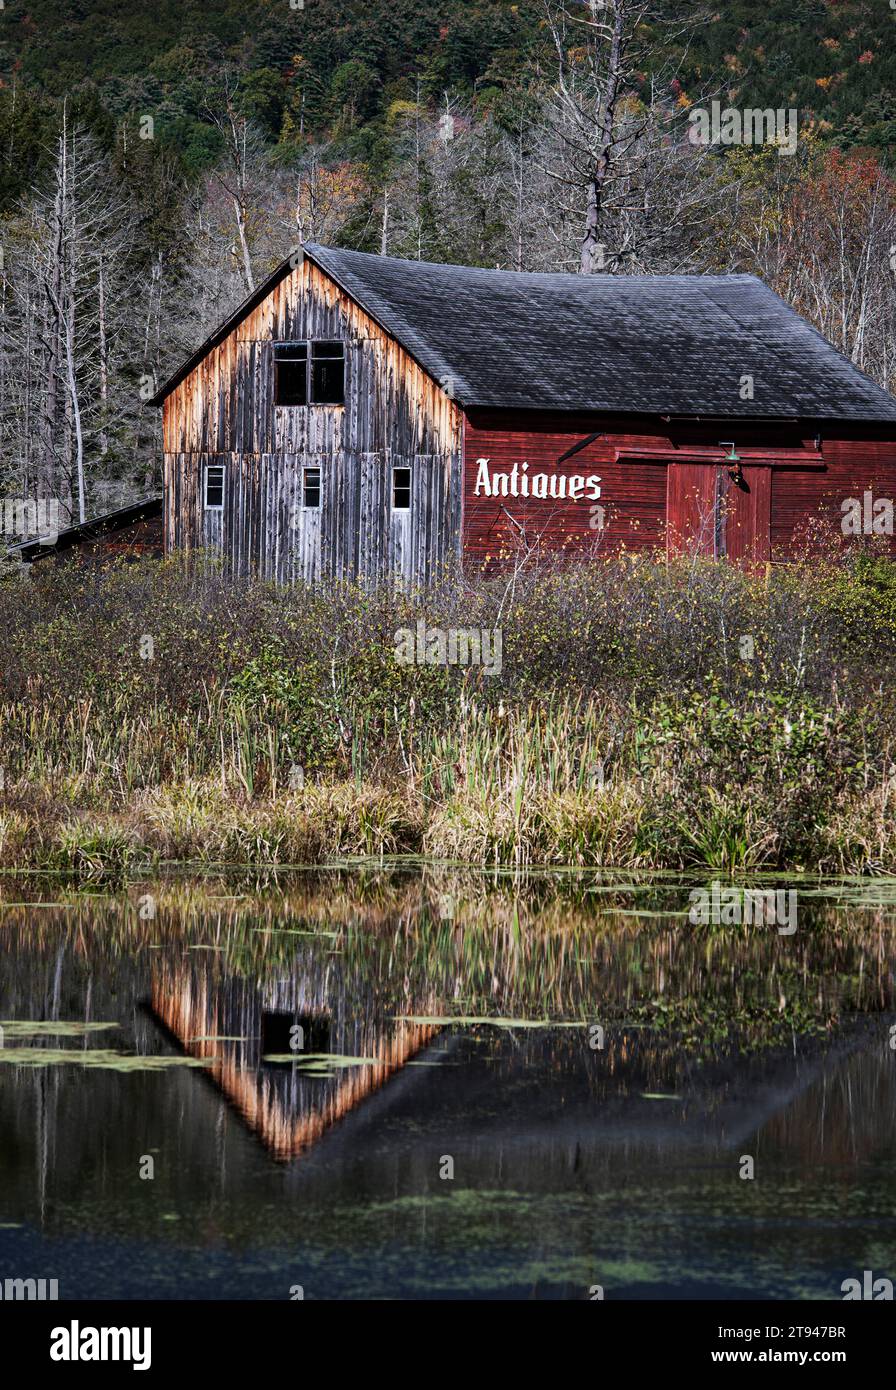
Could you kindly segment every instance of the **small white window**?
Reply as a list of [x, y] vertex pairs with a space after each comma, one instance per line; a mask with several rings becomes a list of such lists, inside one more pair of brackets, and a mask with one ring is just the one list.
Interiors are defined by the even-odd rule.
[[303, 504], [306, 509], [319, 509], [321, 502], [321, 472], [319, 468], [305, 468], [303, 476]]
[[392, 508], [396, 511], [410, 510], [411, 504], [411, 471], [409, 467], [394, 467], [392, 475]]
[[225, 469], [223, 465], [207, 465], [204, 472], [204, 510], [223, 511], [224, 501], [224, 481]]

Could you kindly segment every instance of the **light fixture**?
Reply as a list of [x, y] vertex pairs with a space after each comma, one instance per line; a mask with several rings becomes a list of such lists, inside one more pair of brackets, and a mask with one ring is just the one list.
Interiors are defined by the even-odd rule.
[[720, 447], [726, 448], [730, 448], [730, 453], [725, 455], [724, 461], [734, 465], [733, 469], [729, 469], [729, 476], [737, 487], [743, 487], [744, 481], [740, 457], [737, 452], [734, 441], [720, 441]]

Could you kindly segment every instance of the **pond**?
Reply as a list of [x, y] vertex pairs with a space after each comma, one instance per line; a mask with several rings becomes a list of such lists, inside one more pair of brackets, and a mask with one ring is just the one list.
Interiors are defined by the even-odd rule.
[[840, 1298], [844, 1279], [896, 1273], [896, 1053], [893, 1049], [895, 882], [776, 880], [798, 894], [798, 928], [693, 923], [689, 895], [705, 879], [562, 872], [491, 874], [424, 864], [359, 864], [253, 878], [230, 872], [198, 880], [175, 876], [104, 892], [5, 878], [0, 891], [0, 1276], [57, 1279], [60, 1299]]

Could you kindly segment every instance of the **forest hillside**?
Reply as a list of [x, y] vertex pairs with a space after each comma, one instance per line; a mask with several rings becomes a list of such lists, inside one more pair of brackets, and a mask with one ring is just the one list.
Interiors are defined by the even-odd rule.
[[[147, 405], [160, 379], [294, 247], [307, 239], [399, 256], [526, 270], [557, 269], [593, 273], [753, 272], [763, 277], [861, 368], [890, 389], [896, 380], [896, 193], [896, 10], [885, 0], [799, 0], [700, 6], [675, 0], [164, 0], [147, 7], [116, 0], [10, 0], [0, 13], [0, 299], [0, 456], [7, 493], [61, 496], [75, 520], [155, 489], [159, 476], [158, 410]], [[778, 111], [800, 136], [794, 143], [694, 143], [692, 114], [713, 104]], [[621, 59], [607, 127], [603, 128], [611, 19], [621, 15]]]

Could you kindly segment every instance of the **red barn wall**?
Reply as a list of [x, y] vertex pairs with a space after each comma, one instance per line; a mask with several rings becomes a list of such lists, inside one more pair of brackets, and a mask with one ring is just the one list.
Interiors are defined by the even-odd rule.
[[[825, 465], [823, 470], [791, 473], [772, 469], [771, 538], [771, 558], [776, 561], [792, 558], [804, 545], [811, 551], [819, 548], [821, 538], [813, 535], [816, 519], [836, 532], [841, 532], [842, 504], [847, 497], [862, 501], [864, 492], [871, 491], [873, 499], [886, 498], [896, 501], [896, 444], [893, 437], [848, 437], [838, 425], [836, 437], [823, 437], [822, 451]], [[893, 536], [888, 538], [889, 548], [896, 553]]]
[[[469, 409], [464, 419], [463, 548], [466, 557], [486, 563], [506, 562], [523, 547], [537, 544], [551, 551], [594, 554], [698, 548], [705, 554], [725, 553], [732, 561], [790, 560], [801, 546], [819, 550], [824, 542], [815, 522], [822, 520], [835, 536], [841, 535], [842, 501], [871, 489], [874, 496], [896, 499], [896, 432], [892, 426], [838, 425], [829, 438], [824, 423], [660, 421], [653, 417], [615, 417], [539, 412], [527, 414]], [[543, 498], [477, 493], [481, 459], [487, 459], [490, 481], [528, 463], [527, 478], [543, 473], [550, 477], [565, 476], [567, 496]], [[600, 497], [569, 499], [569, 479], [600, 477]], [[731, 482], [731, 465], [723, 464], [721, 442], [734, 443], [741, 460], [741, 481]], [[721, 481], [725, 518], [718, 538], [713, 509]], [[600, 436], [560, 464], [561, 456], [594, 433]]]

